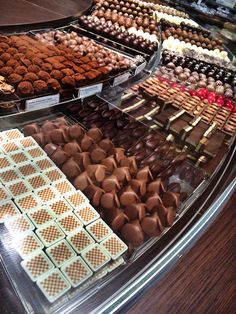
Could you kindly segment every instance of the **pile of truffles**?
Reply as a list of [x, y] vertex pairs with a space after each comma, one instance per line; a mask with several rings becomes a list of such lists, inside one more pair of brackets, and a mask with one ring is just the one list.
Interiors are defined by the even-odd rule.
[[178, 183], [165, 187], [160, 179], [154, 179], [148, 166], [138, 169], [134, 156], [126, 156], [125, 149], [115, 146], [109, 138], [104, 138], [103, 134], [100, 129], [94, 127], [86, 131], [78, 125], [69, 126], [63, 118], [59, 118], [54, 121], [45, 121], [40, 127], [37, 123], [30, 124], [24, 127], [24, 134], [32, 136], [44, 149], [48, 155], [73, 183], [75, 187], [85, 193], [93, 205], [100, 209], [102, 217], [106, 220], [114, 231], [119, 232], [124, 240], [130, 245], [135, 247], [141, 245], [147, 237], [151, 237], [160, 235], [164, 228], [172, 225], [176, 216], [176, 211], [180, 203], [180, 192], [181, 188]]
[[160, 67], [156, 74], [161, 76], [171, 82], [180, 82], [191, 89], [206, 88], [211, 92], [215, 92], [219, 95], [223, 95], [227, 98], [233, 98], [236, 102], [236, 86], [232, 86], [227, 83], [223, 83], [223, 80], [217, 80], [213, 77], [207, 75], [203, 73], [199, 73], [195, 71], [191, 72], [190, 68], [185, 68], [181, 66], [176, 66], [171, 62], [164, 66]]
[[[108, 22], [103, 22], [97, 18], [97, 20], [87, 16], [83, 16], [79, 19], [79, 23], [86, 29], [100, 35], [105, 36], [105, 37], [121, 44], [128, 47], [150, 54], [157, 50], [158, 44], [156, 41], [152, 42], [151, 41], [140, 36], [136, 36], [135, 34], [129, 34], [129, 32], [120, 28], [118, 28], [114, 25], [109, 25]], [[153, 35], [148, 35], [151, 36]]]
[[119, 15], [123, 15], [124, 17], [128, 17], [132, 19], [136, 17], [145, 17], [152, 16], [153, 12], [154, 5], [150, 3], [142, 1], [136, 0], [121, 1], [117, 0], [107, 0], [105, 1], [101, 1], [101, 2], [97, 4], [97, 8], [100, 10], [106, 11], [111, 10], [115, 13], [118, 13]]
[[224, 48], [222, 46], [222, 41], [218, 39], [213, 39], [209, 38], [209, 34], [207, 32], [192, 30], [186, 30], [176, 25], [172, 26], [164, 31], [163, 30], [162, 37], [163, 41], [171, 36], [172, 36], [176, 39], [180, 39], [178, 40], [183, 41], [186, 43], [190, 43], [191, 45], [195, 45], [199, 47], [205, 48], [211, 50], [218, 49], [223, 52]]
[[[46, 36], [43, 43], [30, 36], [24, 35], [0, 36], [0, 75], [4, 77], [7, 83], [13, 85], [17, 93], [21, 97], [26, 97], [44, 94], [48, 92], [59, 92], [65, 89], [83, 86], [107, 78], [112, 74], [116, 74], [130, 68], [130, 61], [108, 50], [86, 38], [79, 38], [80, 44], [75, 33], [71, 34], [63, 34], [63, 36], [69, 35], [68, 43], [61, 36], [61, 43], [55, 46], [50, 42], [45, 44]], [[76, 44], [81, 48], [76, 50]], [[70, 49], [71, 44], [75, 50]], [[13, 88], [10, 92], [14, 92]], [[83, 45], [79, 45], [83, 42]]]
[[92, 15], [94, 17], [101, 19], [101, 21], [106, 21], [108, 22], [108, 26], [115, 25], [126, 28], [127, 29], [133, 27], [134, 27], [138, 30], [144, 30], [142, 31], [152, 34], [156, 34], [157, 36], [157, 27], [158, 25], [156, 21], [152, 17], [146, 16], [140, 16], [135, 18], [131, 18], [125, 15], [121, 15], [113, 11], [109, 10], [109, 9], [105, 11], [100, 9], [101, 10], [95, 10]]
[[154, 10], [155, 8], [155, 11], [161, 12], [169, 15], [176, 16], [184, 18], [188, 18], [189, 16], [188, 14], [182, 11], [177, 10], [168, 6], [160, 5], [161, 4], [156, 4]]

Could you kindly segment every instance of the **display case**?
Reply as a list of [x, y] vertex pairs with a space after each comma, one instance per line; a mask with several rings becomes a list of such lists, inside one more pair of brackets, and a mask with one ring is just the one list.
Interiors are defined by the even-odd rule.
[[[105, 1], [97, 1], [87, 14], [62, 27], [33, 29], [26, 33], [6, 33], [0, 36], [2, 70], [0, 102], [0, 198], [0, 244], [1, 266], [26, 313], [114, 313], [122, 310], [157, 281], [192, 247], [218, 214], [235, 191], [236, 125], [235, 109], [236, 83], [235, 69], [227, 52], [220, 41], [211, 37], [209, 32], [190, 19], [185, 13], [168, 7], [165, 13], [163, 7], [141, 2], [133, 18], [137, 24], [133, 25], [128, 12], [131, 0], [124, 4], [124, 10], [117, 4], [115, 10], [124, 14], [110, 13]], [[25, 65], [10, 66], [8, 55], [19, 49], [17, 62]], [[32, 72], [36, 64], [44, 69]], [[19, 85], [23, 82], [28, 84], [25, 89]], [[194, 42], [190, 44], [189, 36], [193, 36]], [[62, 73], [62, 78], [52, 76]], [[10, 97], [8, 90], [11, 85]]]

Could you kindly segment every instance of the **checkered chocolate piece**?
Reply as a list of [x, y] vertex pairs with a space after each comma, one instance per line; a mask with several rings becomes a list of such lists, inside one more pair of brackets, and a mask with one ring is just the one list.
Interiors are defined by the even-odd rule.
[[16, 216], [20, 214], [20, 212], [13, 202], [11, 201], [6, 201], [8, 202], [0, 203], [0, 223], [6, 222], [5, 221], [5, 220], [11, 217], [12, 217]]
[[55, 222], [51, 222], [47, 224], [36, 230], [36, 233], [40, 239], [46, 247], [50, 246], [63, 239], [65, 235], [64, 234], [59, 227]]
[[4, 137], [5, 138], [9, 141], [16, 139], [19, 139], [24, 137], [22, 133], [17, 129], [13, 129], [9, 130], [2, 132], [2, 134]]
[[28, 163], [24, 165], [18, 167], [18, 171], [22, 174], [23, 177], [27, 177], [40, 172], [39, 168], [37, 168], [37, 166], [31, 163]]
[[74, 208], [81, 208], [83, 205], [88, 203], [89, 201], [85, 195], [80, 191], [75, 191], [77, 192], [73, 192], [65, 196], [64, 197], [69, 204]]
[[20, 175], [17, 170], [13, 169], [8, 169], [10, 170], [7, 170], [0, 172], [0, 179], [3, 183], [7, 183], [17, 180], [21, 178]]
[[82, 256], [85, 261], [93, 271], [96, 271], [105, 265], [110, 261], [110, 256], [106, 253], [103, 250], [99, 244], [95, 244], [84, 250], [81, 254]]
[[21, 262], [21, 265], [25, 271], [31, 279], [31, 280], [35, 282], [38, 279], [43, 275], [45, 274], [54, 268], [54, 266], [46, 255], [46, 254], [41, 251], [38, 252], [31, 256], [27, 259]]
[[104, 249], [111, 257], [111, 258], [115, 260], [116, 259], [127, 251], [128, 247], [127, 246], [116, 234], [113, 234], [111, 235], [103, 241], [102, 240], [101, 245]]
[[35, 174], [29, 177], [27, 177], [27, 181], [33, 190], [35, 190], [41, 188], [50, 184], [50, 182], [41, 174]]
[[117, 268], [125, 263], [124, 259], [121, 257], [115, 260], [110, 261], [107, 266], [107, 270], [109, 273], [113, 271]]
[[49, 169], [54, 168], [56, 169], [56, 167], [54, 163], [47, 157], [46, 157], [44, 158], [43, 158], [39, 160], [38, 159], [35, 163], [41, 171], [45, 171]]
[[23, 181], [21, 180], [17, 180], [19, 181], [15, 181], [7, 185], [8, 190], [10, 191], [14, 198], [15, 197], [20, 196], [24, 194], [30, 193], [31, 191], [31, 190], [27, 184]]
[[65, 178], [64, 174], [58, 169], [53, 169], [49, 170], [43, 174], [51, 181], [49, 182], [54, 182], [59, 181]]
[[61, 200], [56, 200], [47, 205], [49, 206], [48, 207], [55, 216], [58, 217], [64, 214], [72, 211], [72, 207], [63, 199], [59, 199]]
[[101, 216], [98, 213], [91, 205], [87, 204], [85, 205], [79, 209], [75, 209], [75, 211], [74, 211], [77, 217], [82, 221], [84, 225], [87, 225], [92, 222], [98, 219]]
[[62, 240], [62, 241], [56, 243], [55, 245], [51, 246], [47, 249], [46, 250], [47, 255], [48, 255], [55, 265], [55, 266], [60, 267], [65, 263], [67, 262], [76, 256], [76, 254], [72, 248], [66, 240]]
[[48, 300], [48, 301], [52, 303], [54, 302], [68, 291], [71, 287], [69, 283], [58, 269], [55, 269], [49, 273], [41, 279], [37, 281], [37, 284], [40, 289]]
[[32, 158], [35, 160], [36, 159], [40, 159], [44, 157], [46, 157], [46, 153], [38, 146], [39, 147], [35, 147], [27, 149], [27, 152], [31, 157]]
[[38, 146], [38, 144], [33, 138], [29, 136], [30, 137], [26, 137], [18, 140], [18, 141], [22, 147], [27, 149], [28, 148], [36, 146]]
[[91, 245], [95, 243], [95, 242], [91, 236], [90, 236], [83, 228], [79, 230], [74, 232], [67, 236], [66, 240], [70, 243], [77, 253], [80, 253], [85, 249]]
[[11, 161], [8, 157], [4, 156], [0, 156], [0, 170], [8, 169], [9, 168], [13, 168], [13, 165], [11, 165]]
[[73, 287], [77, 287], [87, 280], [87, 279], [91, 277], [93, 273], [89, 267], [87, 265], [82, 259], [81, 257], [75, 257], [65, 265], [63, 265], [61, 269], [66, 278], [70, 283], [72, 286]]
[[73, 185], [69, 183], [70, 182], [66, 179], [61, 180], [60, 182], [56, 182], [54, 185], [54, 186], [58, 192], [62, 195], [66, 194], [67, 193], [75, 191], [75, 189]]
[[27, 212], [31, 210], [36, 209], [41, 206], [41, 202], [40, 201], [35, 195], [31, 193], [20, 197], [15, 198], [14, 201], [19, 208], [22, 212]]
[[36, 195], [39, 197], [42, 202], [49, 202], [57, 198], [57, 192], [54, 188], [50, 186], [45, 186], [47, 187], [44, 187], [35, 191]]
[[31, 210], [28, 214], [29, 217], [33, 223], [37, 228], [40, 227], [45, 224], [51, 221], [53, 221], [54, 218], [50, 212], [45, 208], [38, 208], [35, 210]]
[[99, 219], [97, 220], [86, 227], [86, 229], [92, 236], [96, 241], [96, 242], [100, 242], [106, 238], [114, 232], [108, 227], [108, 225], [101, 219]]
[[1, 185], [1, 182], [0, 185], [0, 203], [3, 202], [4, 202], [11, 199], [12, 197], [11, 193]]
[[5, 224], [10, 233], [14, 236], [18, 236], [18, 234], [25, 232], [30, 231], [34, 229], [34, 227], [33, 225], [29, 219], [25, 214], [21, 214], [11, 219], [5, 221]]
[[58, 224], [65, 234], [68, 234], [74, 231], [79, 228], [83, 227], [83, 225], [81, 221], [72, 213], [67, 213], [57, 219], [57, 222]]
[[10, 142], [9, 142], [2, 144], [1, 148], [3, 152], [7, 153], [6, 154], [18, 151], [19, 149], [20, 151], [20, 147], [16, 142], [12, 141]]
[[5, 138], [3, 132], [0, 132], [0, 145], [1, 145], [7, 141], [7, 140], [6, 136]]
[[20, 164], [22, 164], [30, 162], [30, 157], [26, 154], [28, 153], [22, 152], [14, 152], [9, 155], [11, 159], [12, 159], [16, 166]]
[[38, 238], [33, 232], [29, 232], [31, 233], [24, 234], [24, 236], [16, 239], [14, 245], [17, 251], [23, 259], [25, 259], [29, 257], [31, 255], [43, 249], [44, 247], [42, 243]]

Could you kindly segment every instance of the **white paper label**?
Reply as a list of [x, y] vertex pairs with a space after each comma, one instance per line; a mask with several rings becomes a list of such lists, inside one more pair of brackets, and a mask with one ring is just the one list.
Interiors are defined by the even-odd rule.
[[128, 79], [130, 75], [130, 73], [128, 72], [126, 73], [125, 73], [115, 78], [113, 83], [113, 87], [119, 85], [128, 80]]
[[135, 74], [133, 75], [136, 75], [140, 73], [145, 69], [147, 62], [146, 61], [144, 62], [137, 67], [135, 71]]
[[45, 108], [50, 107], [59, 103], [60, 99], [60, 95], [58, 94], [54, 94], [56, 95], [51, 95], [37, 98], [31, 99], [26, 101], [26, 111], [31, 111]]
[[101, 92], [103, 87], [103, 83], [100, 83], [98, 84], [86, 87], [80, 88], [78, 91], [78, 97], [81, 98], [85, 98], [96, 94]]

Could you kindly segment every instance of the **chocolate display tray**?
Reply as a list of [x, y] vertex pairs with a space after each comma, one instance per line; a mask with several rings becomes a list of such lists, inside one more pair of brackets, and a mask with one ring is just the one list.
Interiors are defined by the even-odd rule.
[[[167, 251], [173, 243], [188, 226], [198, 214], [200, 207], [195, 206], [196, 200], [196, 196], [199, 197], [209, 186], [212, 180], [204, 180], [200, 186], [192, 192], [189, 198], [180, 209], [178, 217], [173, 226], [165, 230], [161, 237], [151, 239], [144, 244], [130, 256], [128, 258], [128, 263], [120, 267], [110, 274], [103, 276], [104, 274], [100, 274], [101, 277], [91, 286], [84, 286], [81, 288], [74, 289], [69, 292], [52, 305], [47, 302], [44, 297], [37, 289], [20, 267], [18, 255], [12, 247], [4, 227], [0, 227], [2, 243], [0, 243], [0, 250], [4, 267], [7, 274], [17, 294], [22, 301], [27, 313], [61, 313], [63, 310], [69, 312], [78, 307], [84, 310], [88, 305], [88, 300], [92, 297], [93, 299], [102, 287], [109, 291], [116, 281], [120, 283], [120, 278], [125, 286], [124, 279], [128, 274], [130, 279], [134, 276], [134, 271], [138, 269], [144, 271], [146, 267], [143, 268], [143, 263], [147, 256], [155, 256], [155, 260]], [[27, 123], [35, 121], [34, 114], [30, 112], [15, 116], [2, 118], [0, 121], [5, 120], [4, 124], [1, 123], [1, 128], [7, 125], [7, 129], [16, 126], [21, 126]], [[58, 113], [49, 116], [44, 110], [38, 111], [38, 122], [57, 117], [62, 115]], [[61, 106], [60, 111], [66, 109]], [[55, 107], [54, 110], [59, 109], [59, 107]], [[74, 122], [69, 119], [69, 121]]]

